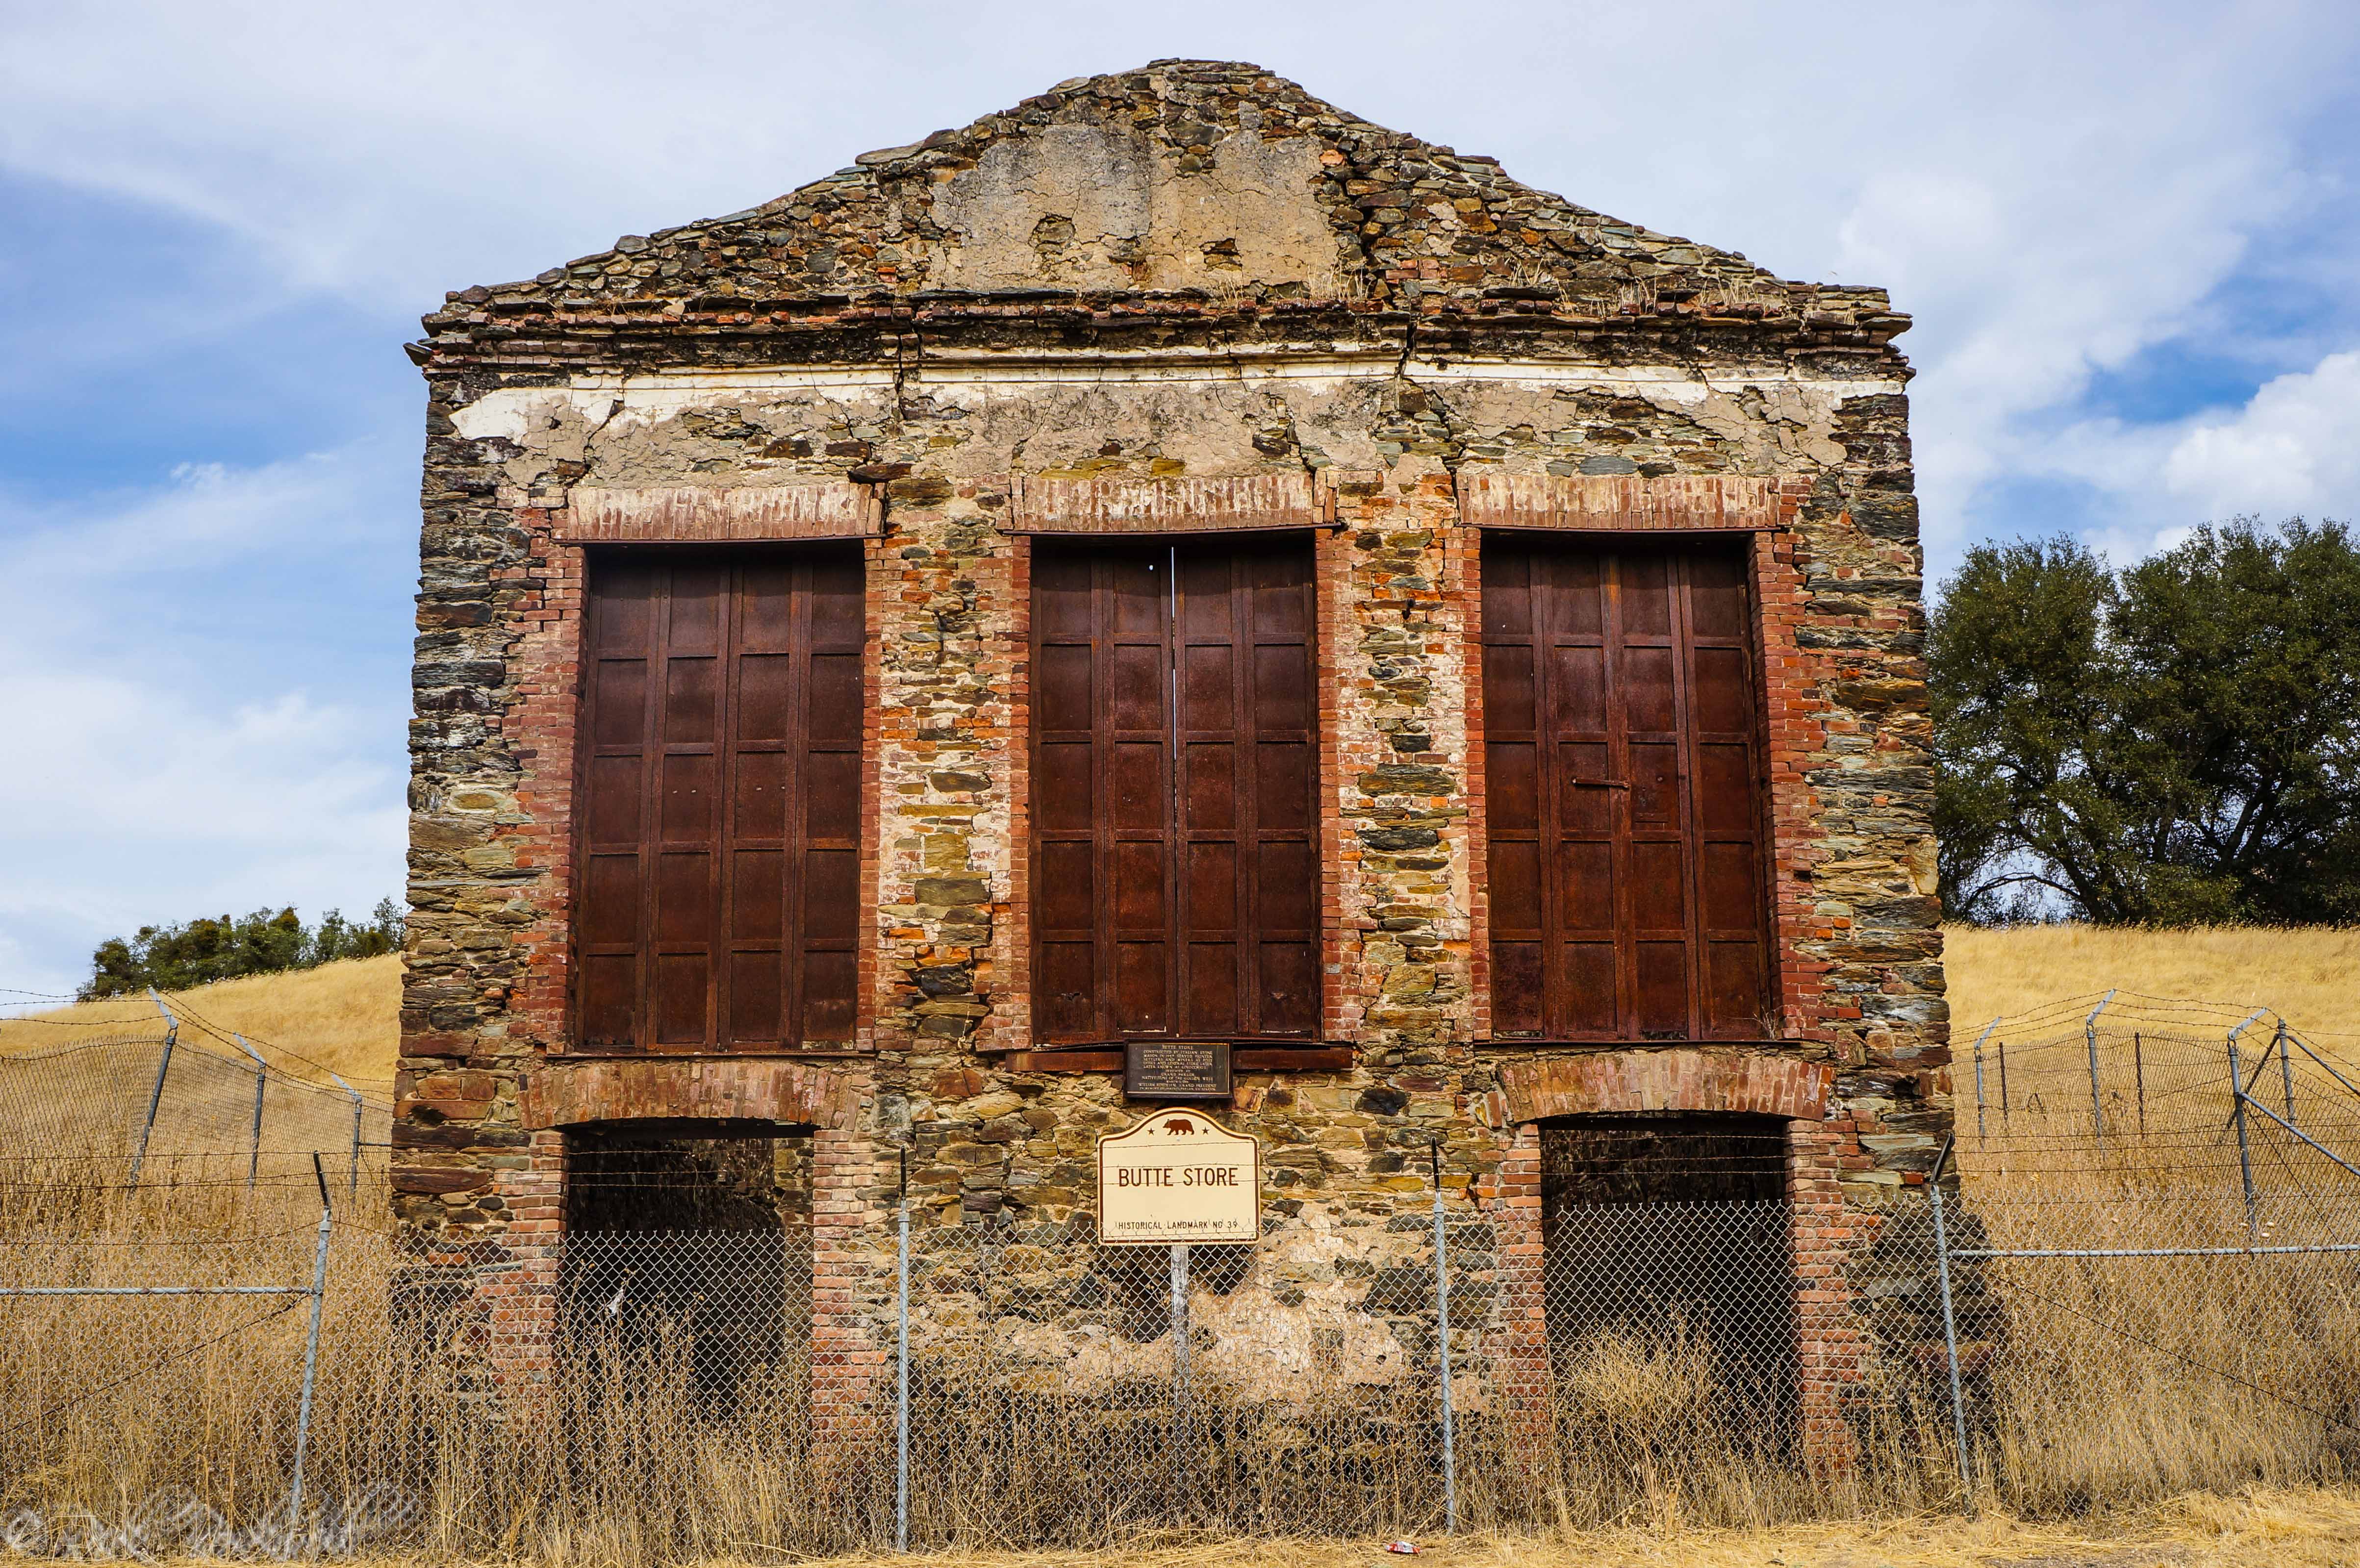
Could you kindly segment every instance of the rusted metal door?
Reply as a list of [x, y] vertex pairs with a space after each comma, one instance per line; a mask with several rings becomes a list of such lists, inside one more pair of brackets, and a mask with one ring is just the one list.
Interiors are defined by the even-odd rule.
[[1032, 561], [1032, 777], [1033, 1030], [1044, 1041], [1082, 1042], [1148, 1038], [1302, 1040], [1317, 1032], [1319, 875], [1317, 848], [1312, 553], [1308, 540], [1286, 539], [1082, 546], [1039, 542]]
[[1743, 554], [1721, 540], [1673, 543], [1564, 540], [1503, 533], [1486, 538], [1481, 564], [1486, 808], [1494, 1035], [1544, 1040], [1748, 1039], [1765, 1034], [1767, 955], [1755, 657]]
[[583, 1050], [744, 1050], [849, 1043], [855, 1032], [864, 642], [862, 570], [858, 546], [817, 545], [714, 552], [647, 551], [593, 558], [585, 633], [574, 917], [576, 1027]]

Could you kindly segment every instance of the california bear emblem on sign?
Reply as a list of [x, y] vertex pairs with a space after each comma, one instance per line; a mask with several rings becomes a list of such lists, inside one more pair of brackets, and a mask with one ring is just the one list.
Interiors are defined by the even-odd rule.
[[1099, 1234], [1101, 1242], [1119, 1245], [1154, 1245], [1252, 1242], [1259, 1235], [1259, 1142], [1253, 1137], [1229, 1131], [1196, 1111], [1166, 1108], [1153, 1112], [1125, 1131], [1102, 1138], [1098, 1142]]

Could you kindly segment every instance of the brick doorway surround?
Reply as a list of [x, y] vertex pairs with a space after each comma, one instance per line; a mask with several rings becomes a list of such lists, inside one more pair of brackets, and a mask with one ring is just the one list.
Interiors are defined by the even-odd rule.
[[672, 1134], [694, 1137], [697, 1128], [806, 1127], [813, 1133], [811, 1405], [815, 1457], [856, 1460], [875, 1431], [877, 1390], [888, 1353], [869, 1328], [867, 1272], [857, 1255], [862, 1231], [875, 1220], [865, 1196], [873, 1176], [871, 1145], [857, 1131], [871, 1089], [868, 1064], [836, 1066], [778, 1058], [587, 1058], [542, 1062], [530, 1071], [519, 1099], [519, 1116], [530, 1138], [524, 1169], [499, 1172], [497, 1186], [513, 1216], [501, 1265], [476, 1270], [474, 1290], [479, 1319], [487, 1328], [486, 1357], [494, 1380], [509, 1400], [527, 1399], [548, 1388], [554, 1374], [566, 1209], [567, 1132], [572, 1129], [661, 1126]]
[[1786, 1189], [1790, 1205], [1800, 1443], [1806, 1463], [1823, 1475], [1850, 1469], [1854, 1450], [1844, 1411], [1860, 1389], [1867, 1338], [1845, 1279], [1845, 1259], [1863, 1236], [1864, 1217], [1849, 1207], [1838, 1181], [1847, 1155], [1859, 1152], [1850, 1121], [1829, 1118], [1833, 1066], [1757, 1050], [1665, 1047], [1609, 1051], [1506, 1063], [1489, 1108], [1493, 1124], [1515, 1129], [1493, 1183], [1478, 1196], [1494, 1213], [1500, 1308], [1491, 1357], [1512, 1422], [1531, 1435], [1523, 1452], [1543, 1454], [1554, 1406], [1544, 1286], [1541, 1126], [1553, 1118], [1634, 1112], [1739, 1113], [1782, 1118], [1786, 1124]]

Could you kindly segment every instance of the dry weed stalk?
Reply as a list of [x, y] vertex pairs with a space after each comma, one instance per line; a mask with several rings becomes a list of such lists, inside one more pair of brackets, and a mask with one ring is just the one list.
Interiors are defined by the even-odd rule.
[[[432, 1554], [576, 1564], [777, 1558], [876, 1542], [890, 1516], [890, 1419], [881, 1413], [868, 1448], [825, 1471], [813, 1462], [798, 1334], [745, 1354], [720, 1383], [677, 1328], [624, 1337], [576, 1330], [562, 1372], [538, 1399], [494, 1398], [411, 1300], [378, 1175], [348, 1204], [341, 1186], [310, 1467], [314, 1497], [362, 1497], [393, 1486], [417, 1505], [413, 1541]], [[1981, 1486], [1995, 1502], [2043, 1517], [2134, 1505], [2181, 1493], [2351, 1481], [2360, 1458], [2360, 1265], [2335, 1255], [2101, 1261], [1983, 1259], [1960, 1272], [1961, 1365]], [[912, 1540], [987, 1547], [1134, 1544], [1175, 1530], [1273, 1537], [1415, 1532], [1439, 1521], [1435, 1410], [1425, 1384], [1293, 1403], [1200, 1371], [1185, 1429], [1175, 1429], [1167, 1383], [1137, 1368], [1088, 1388], [993, 1359], [1026, 1328], [1007, 1300], [952, 1281], [921, 1302], [948, 1330], [914, 1369]], [[1849, 1414], [1856, 1464], [1817, 1474], [1800, 1459], [1791, 1402], [1682, 1317], [1615, 1324], [1554, 1347], [1555, 1408], [1537, 1440], [1473, 1378], [1459, 1427], [1462, 1516], [1480, 1528], [1763, 1530], [1798, 1519], [1904, 1516], [1956, 1504], [1945, 1364], [1926, 1364], [1925, 1236], [1905, 1205], [1879, 1245], [1914, 1257], [1915, 1329]], [[282, 1507], [304, 1323], [275, 1300], [18, 1299], [0, 1306], [0, 1512], [119, 1517], [177, 1487], [240, 1519]], [[2109, 1038], [2099, 1093], [2113, 1136], [2091, 1137], [2087, 1058], [2075, 1036], [2051, 1050], [2016, 1049], [2005, 1125], [1979, 1139], [1962, 1110], [1963, 1201], [1952, 1243], [1969, 1248], [2338, 1245], [2355, 1240], [2346, 1182], [2290, 1138], [2259, 1123], [2250, 1129], [2259, 1192], [2250, 1215], [2241, 1193], [2220, 1040], [2197, 1029], [2144, 1034], [2141, 1077], [2123, 1076], [2121, 1041]], [[320, 1195], [306, 1160], [268, 1157], [251, 1192], [243, 1155], [158, 1156], [136, 1188], [109, 1139], [0, 1168], [0, 1254], [10, 1283], [291, 1282], [307, 1277]], [[2314, 1076], [2297, 1086], [2297, 1119], [2343, 1149], [2360, 1147], [2360, 1106], [2335, 1101]], [[1054, 1258], [1003, 1251], [1001, 1277], [1054, 1276]]]
[[[684, 1333], [575, 1334], [562, 1370], [541, 1395], [497, 1400], [403, 1309], [402, 1256], [392, 1234], [347, 1221], [336, 1229], [310, 1465], [315, 1498], [399, 1494], [416, 1502], [415, 1541], [432, 1554], [603, 1564], [846, 1550], [880, 1539], [890, 1509], [890, 1420], [880, 1418], [867, 1453], [823, 1472], [807, 1446], [807, 1364], [791, 1334], [716, 1379]], [[2005, 1308], [1961, 1323], [1991, 1353], [1969, 1367], [1977, 1449], [2001, 1501], [2037, 1514], [2124, 1505], [2186, 1490], [2345, 1480], [2354, 1465], [2347, 1432], [2289, 1402], [2126, 1345], [2234, 1347], [2221, 1364], [2266, 1387], [2303, 1387], [2349, 1415], [2356, 1384], [2345, 1347], [2360, 1342], [2360, 1285], [2350, 1267], [2270, 1279], [2245, 1259], [2186, 1260], [2144, 1287], [2103, 1272], [1994, 1262], [1972, 1287]], [[1439, 1522], [1433, 1410], [1419, 1384], [1382, 1399], [1331, 1398], [1306, 1408], [1203, 1377], [1176, 1433], [1166, 1382], [1149, 1377], [1082, 1389], [993, 1367], [981, 1332], [917, 1365], [912, 1539], [989, 1547], [1114, 1544], [1174, 1528], [1266, 1537], [1414, 1532]], [[1816, 1517], [1907, 1514], [1955, 1500], [1947, 1407], [1924, 1377], [1892, 1377], [1852, 1418], [1858, 1461], [1849, 1472], [1816, 1475], [1800, 1461], [1786, 1397], [1721, 1355], [1697, 1324], [1678, 1319], [1600, 1330], [1557, 1350], [1551, 1436], [1539, 1452], [1497, 1404], [1470, 1403], [1459, 1425], [1462, 1516], [1479, 1528], [1761, 1528]], [[283, 1505], [303, 1314], [235, 1298], [11, 1301], [0, 1357], [0, 1465], [8, 1512], [121, 1514], [167, 1489], [186, 1489], [233, 1519], [263, 1519]], [[259, 1188], [193, 1167], [131, 1190], [97, 1160], [62, 1159], [0, 1185], [0, 1231], [11, 1282], [78, 1278], [121, 1283], [293, 1280], [307, 1269], [319, 1194], [308, 1177]], [[2187, 1190], [2148, 1185], [2125, 1150], [2087, 1205], [2094, 1224], [2208, 1235], [2210, 1220], [2185, 1217]]]

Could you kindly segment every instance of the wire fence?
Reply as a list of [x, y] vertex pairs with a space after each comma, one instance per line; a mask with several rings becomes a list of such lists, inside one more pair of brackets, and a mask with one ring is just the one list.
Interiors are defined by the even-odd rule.
[[2152, 998], [2116, 991], [2070, 999], [1980, 1029], [1961, 1053], [1957, 1194], [1939, 1193], [1948, 1265], [1954, 1445], [1969, 1494], [2016, 1508], [2061, 1509], [2132, 1491], [2349, 1479], [2360, 1463], [2360, 1073], [2341, 1050], [2296, 1029], [2270, 1010]]
[[290, 1180], [304, 1180], [311, 1155], [321, 1155], [349, 1193], [358, 1192], [366, 1169], [383, 1165], [390, 1137], [392, 1102], [336, 1079], [325, 1084], [274, 1067], [240, 1036], [182, 1018], [159, 997], [156, 1024], [149, 1029], [112, 1024], [93, 1035], [0, 1054], [0, 1159], [121, 1164], [128, 1180], [237, 1174], [257, 1180], [267, 1171]]
[[2350, 1481], [2360, 1467], [2360, 1103], [2341, 1057], [2267, 1019], [2114, 998], [1995, 1028], [1980, 1042], [1985, 1095], [1961, 1093], [1955, 1184], [1851, 1187], [1841, 1279], [1808, 1279], [1773, 1137], [1732, 1124], [1675, 1138], [1659, 1125], [1574, 1124], [1546, 1130], [1538, 1267], [1509, 1255], [1501, 1215], [1439, 1182], [1394, 1204], [1270, 1215], [1258, 1244], [1176, 1249], [1104, 1245], [1088, 1221], [895, 1207], [863, 1255], [857, 1355], [814, 1334], [825, 1294], [805, 1208], [736, 1209], [713, 1229], [575, 1229], [554, 1267], [547, 1375], [525, 1387], [487, 1371], [494, 1279], [521, 1265], [497, 1247], [460, 1272], [433, 1268], [388, 1226], [382, 1171], [263, 1168], [249, 1186], [239, 1151], [148, 1168], [0, 1160], [0, 1527], [16, 1550], [59, 1555], [295, 1555], [381, 1549], [624, 1562], [857, 1550], [1110, 1545], [1155, 1530], [1359, 1537], [1666, 1519], [1737, 1524], [1963, 1507], [2060, 1513], [2201, 1488]]

